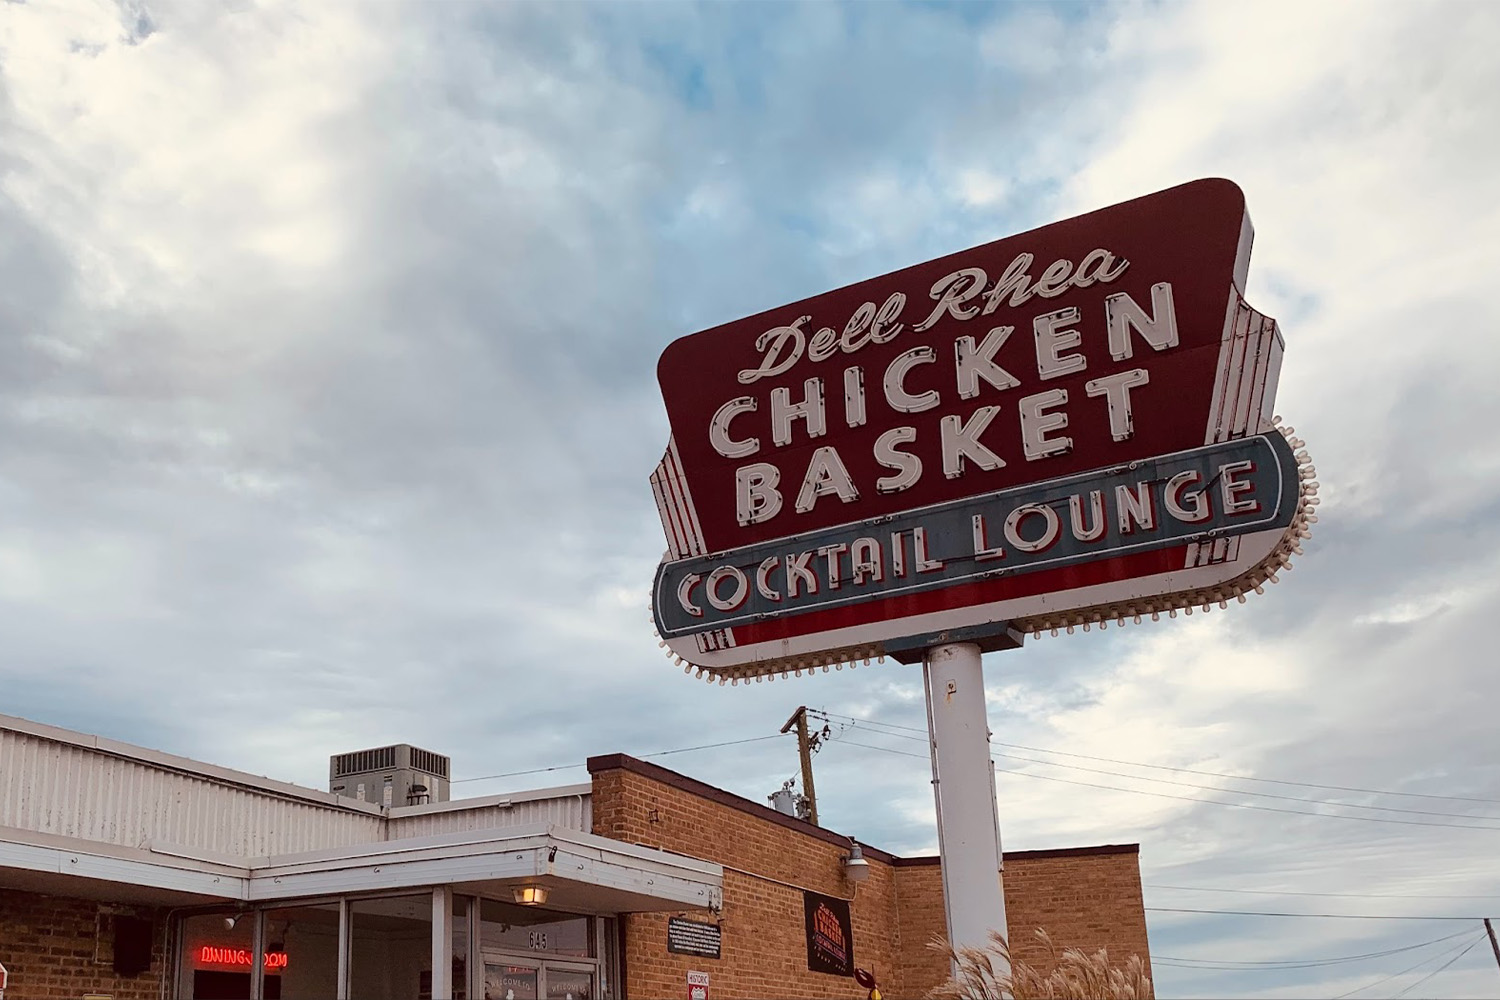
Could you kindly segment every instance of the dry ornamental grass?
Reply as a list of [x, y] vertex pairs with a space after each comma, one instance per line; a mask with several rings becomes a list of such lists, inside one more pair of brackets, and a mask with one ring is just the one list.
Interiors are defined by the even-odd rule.
[[944, 939], [935, 939], [929, 946], [957, 963], [957, 975], [928, 993], [929, 1000], [1154, 1000], [1153, 987], [1141, 957], [1132, 954], [1123, 967], [1111, 966], [1105, 949], [1089, 955], [1076, 948], [1068, 948], [1059, 956], [1045, 929], [1035, 932], [1047, 949], [1051, 971], [1044, 975], [1028, 963], [1011, 961], [1007, 941], [993, 930], [988, 947], [965, 947], [954, 951]]

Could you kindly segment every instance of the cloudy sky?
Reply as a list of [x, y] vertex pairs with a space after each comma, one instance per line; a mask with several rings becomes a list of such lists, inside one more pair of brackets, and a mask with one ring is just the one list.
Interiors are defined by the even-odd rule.
[[775, 732], [798, 703], [829, 712], [832, 737], [815, 761], [824, 824], [901, 853], [936, 849], [917, 669], [894, 665], [732, 690], [690, 680], [660, 656], [646, 617], [647, 586], [665, 545], [646, 480], [668, 437], [653, 366], [667, 342], [689, 331], [1201, 176], [1239, 181], [1258, 229], [1248, 299], [1281, 322], [1288, 343], [1278, 408], [1309, 443], [1325, 487], [1322, 523], [1295, 573], [1234, 613], [1041, 641], [986, 659], [1005, 845], [1017, 849], [1138, 841], [1161, 995], [1492, 997], [1498, 974], [1476, 921], [1279, 917], [1179, 910], [1438, 917], [1500, 916], [1498, 840], [1500, 812], [1494, 612], [1500, 588], [1499, 298], [1500, 6], [1485, 4], [774, 5], [69, 2], [0, 5], [0, 711], [320, 786], [328, 753], [405, 740], [453, 755], [459, 778], [559, 769], [462, 783], [462, 795], [585, 779], [585, 756], [767, 739], [652, 759], [758, 799], [796, 771], [795, 747]]

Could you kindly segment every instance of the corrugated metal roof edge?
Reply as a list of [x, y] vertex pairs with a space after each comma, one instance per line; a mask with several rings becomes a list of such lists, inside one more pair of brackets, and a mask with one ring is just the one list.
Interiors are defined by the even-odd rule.
[[384, 812], [380, 805], [340, 797], [331, 793], [211, 764], [102, 737], [83, 733], [7, 715], [0, 715], [0, 730], [9, 730], [59, 743], [76, 746], [113, 756], [136, 761], [198, 777], [207, 778], [287, 798], [296, 799], [335, 809], [381, 816]]
[[391, 819], [398, 819], [444, 812], [481, 809], [544, 799], [571, 797], [590, 798], [593, 785], [584, 783], [527, 790], [415, 805], [391, 807], [388, 812]]
[[324, 791], [224, 767], [95, 735], [70, 730], [18, 717], [0, 714], [0, 731], [8, 730], [62, 744], [75, 746], [177, 772], [334, 809], [382, 817], [403, 818], [433, 812], [484, 808], [502, 801], [520, 802], [556, 797], [588, 795], [592, 785], [581, 784], [518, 791], [496, 796], [487, 796], [387, 809], [376, 803], [363, 802]]

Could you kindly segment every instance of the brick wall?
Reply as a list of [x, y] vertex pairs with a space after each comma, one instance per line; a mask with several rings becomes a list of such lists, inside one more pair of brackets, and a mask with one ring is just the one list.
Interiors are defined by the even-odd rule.
[[919, 996], [948, 977], [949, 961], [927, 945], [936, 938], [946, 938], [946, 923], [940, 864], [924, 863], [902, 865], [896, 868], [898, 911], [898, 931], [902, 945], [898, 981], [905, 990], [901, 996]]
[[[686, 854], [725, 865], [722, 957], [717, 960], [668, 953], [666, 943], [667, 914], [637, 914], [623, 917], [626, 991], [629, 998], [686, 997], [686, 972], [691, 969], [710, 973], [710, 997], [756, 997], [843, 998], [863, 994], [849, 978], [811, 972], [807, 967], [803, 889], [845, 899], [855, 894], [851, 911], [855, 965], [873, 969], [882, 980], [891, 979], [897, 960], [893, 868], [873, 861], [871, 877], [856, 890], [843, 877], [842, 859], [850, 848], [776, 824], [775, 820], [621, 767], [594, 767], [602, 759], [594, 758], [593, 831], [603, 836]], [[692, 781], [661, 769], [656, 770], [685, 782]], [[701, 911], [688, 914], [695, 919], [709, 918]]]
[[[1004, 884], [1008, 939], [1013, 957], [1045, 973], [1051, 970], [1053, 959], [1035, 932], [1045, 928], [1057, 952], [1078, 947], [1089, 954], [1106, 949], [1113, 963], [1122, 965], [1133, 953], [1149, 963], [1149, 949], [1136, 845], [1005, 853]], [[947, 978], [948, 964], [942, 954], [922, 946], [946, 933], [940, 865], [933, 859], [896, 859], [898, 926], [902, 942], [901, 981], [914, 996]]]
[[[87, 993], [108, 994], [116, 1000], [159, 1000], [163, 961], [163, 922], [159, 913], [148, 908], [133, 908], [84, 900], [58, 897], [0, 888], [0, 961], [10, 973], [5, 1000], [46, 1000], [50, 998], [78, 998]], [[112, 919], [117, 914], [154, 920], [152, 967], [137, 976], [125, 978], [114, 973]]]
[[1082, 849], [1072, 851], [1006, 853], [1004, 871], [1009, 935], [1017, 957], [1046, 972], [1050, 967], [1046, 952], [1034, 936], [1038, 927], [1047, 930], [1058, 952], [1071, 946], [1090, 954], [1104, 948], [1115, 964], [1122, 965], [1133, 954], [1149, 962], [1149, 949], [1137, 850]]
[[[900, 859], [866, 845], [871, 877], [856, 889], [843, 878], [842, 859], [848, 852], [848, 841], [838, 835], [660, 767], [620, 755], [590, 758], [595, 834], [690, 855], [725, 865], [722, 957], [718, 960], [671, 954], [666, 949], [667, 914], [639, 914], [623, 917], [626, 994], [632, 999], [685, 996], [688, 969], [710, 973], [710, 997], [861, 997], [865, 994], [851, 979], [812, 972], [807, 968], [802, 889], [851, 900], [855, 965], [875, 972], [887, 998], [918, 997], [947, 977], [947, 961], [926, 944], [945, 932], [940, 866], [932, 859]], [[1149, 960], [1136, 848], [1132, 846], [1012, 853], [1005, 855], [1008, 929], [1018, 958], [1045, 967], [1046, 955], [1032, 932], [1045, 925], [1057, 947], [1107, 948], [1117, 961], [1134, 952]]]

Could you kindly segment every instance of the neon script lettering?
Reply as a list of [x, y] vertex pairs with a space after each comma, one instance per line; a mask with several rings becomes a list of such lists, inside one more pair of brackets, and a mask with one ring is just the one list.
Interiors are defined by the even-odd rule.
[[[1129, 262], [1100, 247], [1087, 253], [1075, 268], [1072, 260], [1060, 259], [1047, 266], [1035, 282], [1030, 275], [1035, 255], [1021, 252], [991, 284], [983, 267], [966, 267], [939, 278], [928, 292], [934, 304], [926, 318], [910, 327], [913, 333], [923, 333], [947, 315], [962, 321], [993, 314], [1002, 304], [1017, 308], [1037, 296], [1051, 300], [1071, 289], [1113, 282], [1126, 272]], [[872, 343], [886, 343], [898, 336], [906, 326], [898, 321], [907, 303], [907, 294], [894, 291], [878, 308], [873, 301], [861, 304], [838, 332], [832, 327], [822, 327], [811, 333], [803, 328], [814, 317], [805, 314], [790, 324], [765, 331], [756, 339], [755, 348], [762, 356], [759, 366], [741, 370], [736, 377], [742, 385], [785, 374], [805, 356], [812, 362], [822, 362], [838, 354], [853, 354]]]
[[[248, 967], [252, 966], [252, 952], [247, 949], [208, 945], [199, 948], [198, 957], [200, 964], [230, 965]], [[284, 952], [266, 952], [263, 957], [264, 967], [268, 969], [282, 969], [288, 967], [288, 955]]]

